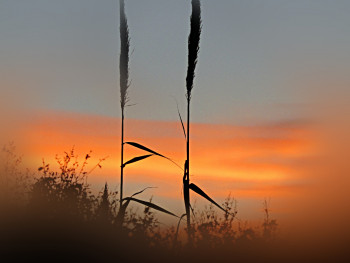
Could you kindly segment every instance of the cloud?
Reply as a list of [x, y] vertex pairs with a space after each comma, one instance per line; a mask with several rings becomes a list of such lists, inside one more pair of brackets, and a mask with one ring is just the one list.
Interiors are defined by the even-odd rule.
[[[271, 196], [275, 193], [293, 191], [291, 185], [297, 186], [300, 179], [298, 172], [298, 163], [311, 154], [313, 150], [307, 123], [294, 121], [251, 126], [239, 126], [215, 124], [193, 123], [191, 139], [191, 155], [192, 159], [191, 170], [193, 180], [208, 182], [208, 187], [221, 196], [231, 191], [237, 196]], [[92, 149], [93, 155], [98, 158], [109, 156], [100, 172], [94, 176], [93, 180], [97, 181], [101, 177], [101, 182], [105, 180], [118, 181], [120, 140], [119, 136], [120, 120], [115, 118], [74, 113], [52, 112], [41, 112], [35, 114], [22, 123], [22, 128], [18, 130], [16, 136], [24, 154], [29, 157], [31, 167], [40, 166], [42, 157], [53, 163], [56, 154], [61, 154], [75, 146], [76, 151], [82, 156]], [[182, 166], [185, 159], [185, 143], [180, 124], [176, 122], [135, 120], [128, 119], [126, 123], [126, 140], [138, 142], [170, 157]], [[126, 181], [141, 181], [158, 184], [159, 188], [163, 188], [162, 179], [171, 180], [177, 186], [181, 186], [182, 170], [166, 160], [157, 157], [153, 157], [128, 167], [126, 171], [127, 176]], [[126, 159], [142, 154], [141, 150], [126, 145]], [[172, 189], [173, 194], [180, 193]]]

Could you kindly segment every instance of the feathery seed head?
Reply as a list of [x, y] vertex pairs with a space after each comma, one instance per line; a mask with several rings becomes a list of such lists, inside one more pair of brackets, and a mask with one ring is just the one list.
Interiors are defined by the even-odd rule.
[[201, 5], [200, 0], [192, 0], [192, 6], [191, 25], [191, 29], [190, 34], [188, 40], [188, 65], [186, 81], [187, 95], [187, 99], [190, 100], [191, 98], [191, 92], [193, 88], [193, 84], [195, 76], [195, 70], [197, 63], [199, 50], [199, 46], [202, 27], [201, 14]]
[[126, 15], [125, 14], [125, 7], [124, 0], [120, 0], [120, 38], [121, 42], [120, 61], [120, 92], [121, 98], [120, 100], [121, 104], [121, 108], [124, 109], [128, 99], [127, 91], [129, 86], [129, 55], [130, 43], [129, 32]]

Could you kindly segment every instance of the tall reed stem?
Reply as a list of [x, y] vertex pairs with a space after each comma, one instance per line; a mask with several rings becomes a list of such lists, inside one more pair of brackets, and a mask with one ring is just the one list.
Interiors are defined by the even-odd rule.
[[189, 141], [190, 135], [190, 100], [188, 97], [187, 102], [187, 134], [186, 149], [187, 157], [185, 167], [185, 173], [184, 184], [185, 184], [184, 188], [185, 206], [187, 218], [187, 225], [189, 240], [191, 243], [192, 237], [191, 220], [190, 215], [191, 217], [190, 210], [190, 194], [189, 190], [190, 176], [189, 172], [190, 172], [189, 166], [190, 162], [190, 148], [189, 144], [190, 140]]
[[190, 109], [191, 93], [193, 88], [193, 84], [195, 76], [195, 71], [198, 57], [201, 32], [201, 4], [200, 0], [192, 0], [192, 13], [190, 21], [191, 28], [188, 40], [188, 63], [186, 81], [186, 87], [187, 91], [186, 95], [187, 99], [187, 133], [186, 150], [187, 156], [185, 164], [185, 170], [183, 179], [184, 193], [184, 198], [187, 220], [187, 225], [189, 244], [193, 243], [192, 242], [192, 236], [193, 232], [191, 226], [190, 207], [190, 168], [189, 170], [190, 162]]
[[120, 181], [120, 207], [122, 206], [123, 192], [123, 175], [124, 165], [123, 167], [124, 159], [124, 109], [122, 109], [121, 129], [121, 164]]
[[125, 7], [124, 0], [120, 0], [120, 39], [121, 43], [120, 50], [120, 62], [119, 66], [120, 74], [120, 92], [121, 98], [120, 96], [121, 114], [121, 163], [120, 186], [120, 209], [122, 208], [123, 198], [123, 188], [124, 156], [124, 112], [126, 104], [128, 101], [128, 97], [127, 92], [129, 85], [129, 51], [130, 47], [129, 38], [129, 32], [126, 15], [125, 14]]

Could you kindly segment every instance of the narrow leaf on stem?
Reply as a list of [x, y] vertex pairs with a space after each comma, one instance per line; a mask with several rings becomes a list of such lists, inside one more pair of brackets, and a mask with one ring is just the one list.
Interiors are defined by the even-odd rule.
[[125, 144], [127, 144], [137, 148], [148, 152], [161, 157], [166, 159], [170, 161], [182, 170], [181, 166], [180, 166], [170, 158], [167, 157], [144, 146], [138, 143], [132, 142], [125, 142]]
[[144, 205], [154, 209], [161, 212], [171, 215], [175, 217], [179, 217], [174, 214], [163, 208], [150, 202], [145, 201], [141, 200], [131, 197], [126, 197], [128, 198], [124, 198], [124, 200], [137, 202]]
[[117, 216], [117, 220], [116, 220], [120, 226], [123, 224], [124, 219], [126, 211], [127, 208], [130, 202], [130, 200], [126, 200], [128, 201], [126, 202], [120, 206], [119, 211]]
[[189, 186], [190, 189], [203, 197], [222, 210], [226, 213], [228, 212], [218, 204], [211, 198], [202, 190], [197, 186], [195, 184], [191, 183]]
[[124, 167], [129, 164], [145, 159], [152, 156], [154, 154], [148, 154], [150, 155], [145, 155], [137, 157], [134, 158], [126, 162], [122, 165]]
[[147, 187], [142, 190], [133, 194], [131, 197], [133, 197], [144, 192], [145, 190], [153, 188], [158, 188], [156, 187]]
[[128, 144], [132, 146], [143, 150], [151, 153], [158, 156], [165, 158], [168, 158], [164, 156], [144, 146], [138, 143], [132, 142], [125, 142], [125, 144]]

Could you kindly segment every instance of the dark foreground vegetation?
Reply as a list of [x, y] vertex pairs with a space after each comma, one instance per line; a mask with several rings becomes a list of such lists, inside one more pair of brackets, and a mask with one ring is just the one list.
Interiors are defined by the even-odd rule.
[[294, 247], [289, 243], [276, 237], [277, 222], [270, 219], [267, 206], [265, 212], [265, 217], [260, 226], [249, 226], [241, 222], [237, 217], [236, 205], [233, 198], [228, 197], [222, 205], [230, 214], [218, 213], [214, 206], [209, 206], [201, 212], [194, 208], [192, 225], [193, 239], [190, 245], [187, 240], [185, 219], [178, 225], [166, 228], [157, 220], [156, 211], [146, 206], [140, 213], [131, 206], [127, 209], [122, 228], [118, 227], [119, 193], [109, 191], [107, 185], [97, 194], [93, 194], [86, 178], [93, 169], [102, 165], [100, 161], [91, 167], [88, 163], [90, 155], [86, 155], [83, 162], [79, 163], [73, 151], [66, 153], [62, 158], [57, 157], [60, 169], [52, 172], [49, 164], [43, 163], [36, 175], [19, 169], [21, 160], [15, 155], [12, 146], [3, 148], [1, 169], [0, 250], [2, 262], [27, 261], [31, 259], [49, 262], [55, 260], [70, 260], [96, 262], [106, 262], [110, 260], [117, 262], [252, 262], [256, 261], [269, 262], [336, 262], [331, 250], [328, 254]]

